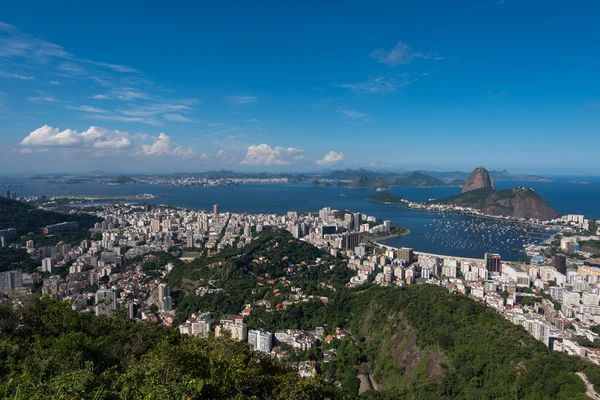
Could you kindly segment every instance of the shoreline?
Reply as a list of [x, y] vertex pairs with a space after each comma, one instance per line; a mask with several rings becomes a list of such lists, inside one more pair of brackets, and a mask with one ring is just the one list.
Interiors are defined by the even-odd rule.
[[111, 200], [154, 200], [160, 198], [154, 194], [152, 197], [136, 196], [137, 195], [129, 196], [119, 196], [97, 195], [59, 195], [55, 196], [50, 196], [57, 199], [80, 200], [102, 200], [106, 201]]

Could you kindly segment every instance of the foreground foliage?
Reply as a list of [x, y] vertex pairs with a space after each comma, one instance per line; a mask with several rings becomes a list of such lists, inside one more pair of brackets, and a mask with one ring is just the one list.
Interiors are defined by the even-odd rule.
[[44, 299], [27, 298], [21, 306], [0, 304], [0, 397], [14, 399], [195, 399], [205, 398], [266, 399], [315, 399], [334, 398], [337, 390], [316, 379], [303, 379], [295, 372], [272, 358], [260, 356], [244, 344], [221, 338], [201, 339], [184, 337], [173, 329], [132, 322], [120, 314], [111, 318], [97, 317], [72, 311], [68, 303]]

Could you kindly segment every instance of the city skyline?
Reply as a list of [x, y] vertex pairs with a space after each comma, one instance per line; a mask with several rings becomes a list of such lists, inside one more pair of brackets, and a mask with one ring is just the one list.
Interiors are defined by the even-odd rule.
[[479, 165], [512, 172], [557, 175], [600, 175], [596, 154], [600, 144], [600, 83], [596, 77], [600, 62], [597, 58], [599, 29], [593, 18], [595, 3], [586, 14], [555, 3], [534, 1], [523, 4], [507, 0], [449, 5], [436, 0], [417, 5], [377, 3], [364, 10], [358, 3], [301, 5], [270, 3], [261, 7], [240, 3], [230, 4], [190, 5], [188, 12], [146, 6], [112, 7], [110, 2], [84, 10], [40, 1], [34, 14], [30, 8], [8, 3], [0, 7], [0, 174], [104, 170], [119, 173], [193, 172], [220, 169], [240, 171], [307, 172], [329, 169], [426, 170], [470, 170]]

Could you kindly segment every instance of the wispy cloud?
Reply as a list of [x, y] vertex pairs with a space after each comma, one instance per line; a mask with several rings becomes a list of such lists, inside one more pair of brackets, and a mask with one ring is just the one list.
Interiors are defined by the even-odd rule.
[[160, 126], [164, 125], [164, 123], [154, 118], [136, 117], [130, 117], [122, 115], [110, 114], [111, 115], [95, 113], [96, 114], [91, 114], [85, 116], [88, 118], [105, 120], [114, 121], [134, 123], [140, 123], [148, 125], [156, 126]]
[[118, 72], [129, 73], [133, 73], [138, 72], [136, 69], [121, 65], [107, 63], [103, 62], [99, 62], [90, 60], [85, 60], [86, 63], [93, 65], [110, 69]]
[[97, 94], [90, 97], [93, 99], [101, 99], [105, 100], [109, 99], [109, 96], [107, 95], [101, 94]]
[[379, 62], [391, 66], [396, 66], [400, 64], [409, 64], [415, 59], [424, 57], [423, 53], [414, 51], [406, 44], [400, 41], [390, 50], [386, 50], [382, 48], [374, 51], [369, 55]]
[[56, 98], [51, 96], [45, 95], [41, 95], [36, 97], [32, 97], [28, 98], [29, 101], [33, 103], [56, 103], [60, 101]]
[[362, 82], [339, 84], [335, 84], [332, 86], [336, 87], [348, 89], [354, 92], [361, 93], [392, 93], [400, 88], [408, 85], [416, 79], [409, 74], [399, 74], [397, 75], [386, 75], [369, 78], [366, 82]]
[[81, 106], [66, 106], [66, 108], [74, 110], [86, 112], [91, 113], [107, 113], [110, 111], [103, 109], [98, 108], [91, 106], [83, 105]]
[[143, 92], [138, 89], [130, 87], [123, 87], [121, 88], [116, 88], [111, 90], [108, 95], [109, 98], [115, 98], [121, 100], [129, 101], [138, 99], [149, 100], [153, 98], [150, 94]]
[[165, 113], [182, 112], [190, 111], [191, 107], [187, 105], [183, 104], [163, 103], [153, 103], [145, 105], [134, 107], [121, 111], [122, 115], [135, 116], [143, 116], [147, 117]]
[[339, 113], [345, 117], [353, 119], [363, 119], [367, 117], [367, 113], [357, 111], [353, 109], [339, 109], [338, 112]]
[[75, 63], [71, 62], [63, 62], [58, 65], [58, 70], [60, 70], [64, 75], [72, 77], [75, 76], [82, 76], [86, 75], [86, 71], [84, 67]]
[[234, 95], [230, 96], [227, 96], [226, 99], [229, 103], [239, 105], [243, 105], [255, 103], [258, 99], [254, 96], [247, 96]]
[[400, 65], [404, 65], [412, 63], [415, 59], [434, 60], [442, 60], [445, 58], [434, 52], [424, 53], [412, 50], [410, 46], [400, 41], [392, 49], [386, 50], [382, 48], [374, 51], [370, 55], [371, 57], [383, 64], [393, 67]]
[[163, 118], [168, 121], [177, 122], [195, 122], [195, 121], [189, 118], [179, 114], [172, 114], [168, 113], [163, 115]]
[[33, 76], [20, 74], [21, 73], [14, 73], [0, 70], [0, 77], [15, 79], [30, 81], [36, 80], [37, 79]]

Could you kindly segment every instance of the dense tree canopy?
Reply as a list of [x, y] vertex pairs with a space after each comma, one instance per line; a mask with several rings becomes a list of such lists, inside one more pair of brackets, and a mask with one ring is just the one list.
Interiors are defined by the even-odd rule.
[[122, 313], [110, 318], [91, 316], [73, 311], [68, 303], [47, 299], [26, 298], [21, 306], [0, 303], [0, 393], [4, 398], [17, 399], [191, 399], [212, 398], [259, 399], [316, 399], [335, 398], [340, 392], [318, 379], [303, 379], [295, 372], [274, 359], [252, 352], [248, 345], [223, 338], [199, 339], [182, 336], [176, 330], [130, 321]]

